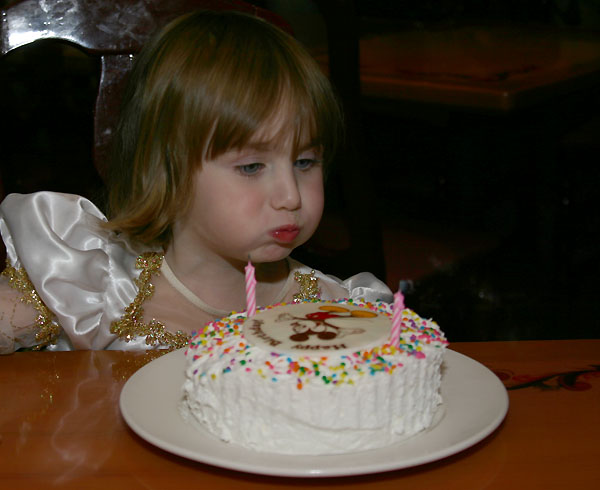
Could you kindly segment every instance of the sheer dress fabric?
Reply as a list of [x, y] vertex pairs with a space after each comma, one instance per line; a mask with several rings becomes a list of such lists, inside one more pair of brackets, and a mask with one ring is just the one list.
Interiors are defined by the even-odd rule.
[[[25, 271], [37, 295], [51, 313], [53, 322], [61, 329], [56, 342], [46, 348], [52, 350], [95, 349], [137, 350], [150, 348], [142, 335], [125, 342], [110, 331], [111, 324], [122, 317], [126, 309], [136, 297], [138, 290], [135, 281], [141, 273], [136, 267], [137, 256], [152, 250], [134, 246], [122, 237], [100, 226], [107, 218], [91, 201], [80, 196], [50, 192], [42, 192], [28, 195], [12, 194], [7, 196], [0, 206], [0, 229], [7, 251], [7, 264], [17, 271]], [[9, 280], [4, 274], [0, 279], [0, 353], [10, 353], [20, 348], [31, 347], [39, 343], [37, 318], [40, 314], [32, 305], [21, 301], [23, 294], [9, 285]], [[360, 273], [344, 281], [317, 271], [315, 275], [319, 280], [324, 300], [340, 295], [354, 299], [392, 301], [392, 294], [386, 285], [369, 273]], [[296, 272], [309, 273], [311, 268], [289, 258], [290, 277]], [[168, 317], [160, 319], [168, 328]]]

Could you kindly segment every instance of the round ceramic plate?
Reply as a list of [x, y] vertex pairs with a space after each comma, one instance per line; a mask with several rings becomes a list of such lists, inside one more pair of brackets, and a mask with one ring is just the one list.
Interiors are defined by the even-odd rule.
[[137, 371], [124, 385], [120, 398], [120, 406], [123, 417], [132, 430], [145, 440], [168, 452], [207, 464], [240, 471], [269, 475], [297, 477], [327, 477], [374, 473], [410, 467], [438, 460], [459, 452], [482, 440], [497, 428], [504, 418], [508, 409], [508, 397], [505, 388], [496, 376], [483, 365], [463, 355], [450, 350], [446, 351], [442, 372], [443, 416], [435, 426], [403, 442], [379, 449], [347, 454], [308, 456], [295, 456], [257, 452], [232, 444], [223, 442], [208, 432], [192, 427], [183, 421], [178, 409], [181, 387], [184, 381], [185, 349], [180, 349], [157, 359]]

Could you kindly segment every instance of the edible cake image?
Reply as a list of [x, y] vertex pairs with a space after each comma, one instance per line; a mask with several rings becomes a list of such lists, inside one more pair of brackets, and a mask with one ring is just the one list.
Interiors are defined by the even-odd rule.
[[426, 429], [439, 419], [443, 410], [440, 392], [442, 359], [448, 342], [435, 322], [423, 319], [404, 305], [397, 292], [395, 306], [382, 302], [370, 303], [346, 299], [329, 301], [311, 300], [269, 306], [245, 313], [236, 313], [208, 324], [192, 338], [186, 352], [186, 369], [180, 410], [186, 422], [208, 431], [224, 441], [257, 451], [299, 455], [339, 454], [379, 448], [402, 441]]

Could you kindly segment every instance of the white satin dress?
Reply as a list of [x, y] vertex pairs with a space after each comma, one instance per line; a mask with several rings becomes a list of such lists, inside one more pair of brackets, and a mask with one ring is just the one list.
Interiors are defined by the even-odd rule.
[[[27, 195], [13, 194], [7, 196], [0, 206], [0, 229], [7, 251], [7, 267], [0, 278], [0, 354], [6, 354], [22, 348], [41, 348], [52, 350], [97, 349], [135, 350], [179, 347], [188, 339], [169, 330], [169, 312], [155, 311], [152, 322], [145, 324], [135, 315], [149, 295], [143, 288], [154, 288], [150, 281], [153, 274], [166, 276], [161, 251], [137, 248], [122, 237], [100, 226], [107, 219], [92, 202], [80, 196], [50, 192], [41, 192]], [[394, 297], [387, 286], [369, 273], [361, 273], [344, 280], [315, 271], [313, 276], [318, 279], [322, 300], [340, 297], [391, 302]], [[311, 274], [311, 268], [288, 258], [290, 274], [280, 298], [286, 297], [290, 289], [298, 286], [293, 278], [296, 272], [306, 276]], [[193, 311], [199, 305], [192, 305], [176, 279], [167, 277], [167, 281], [157, 283], [166, 288], [174, 286], [170, 296]], [[228, 312], [213, 309], [207, 306], [202, 310], [215, 318], [226, 316]]]

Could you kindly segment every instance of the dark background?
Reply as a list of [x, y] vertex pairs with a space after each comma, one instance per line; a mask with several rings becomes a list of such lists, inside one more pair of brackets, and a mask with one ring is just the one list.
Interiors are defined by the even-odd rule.
[[[373, 98], [363, 100], [361, 116], [369, 172], [380, 177], [376, 179], [378, 213], [391, 237], [394, 230], [410, 230], [428, 237], [465, 236], [465, 247], [470, 236], [486, 236], [485, 245], [460, 258], [402, 279], [408, 305], [423, 315], [435, 318], [453, 341], [599, 337], [599, 216], [600, 88], [593, 87], [509, 114], [486, 114], [431, 106], [391, 105]], [[6, 193], [51, 190], [83, 194], [103, 207], [104, 188], [92, 165], [92, 113], [98, 78], [98, 62], [71, 47], [53, 42], [45, 42], [19, 49], [0, 60], [0, 171]], [[511, 21], [540, 23], [557, 28], [581, 28], [598, 32], [598, 14], [593, 2], [511, 1], [380, 1], [356, 2], [362, 36], [417, 25], [425, 29], [476, 21]], [[387, 244], [388, 252], [404, 257], [403, 242]], [[388, 284], [396, 290], [395, 275], [388, 255]]]

